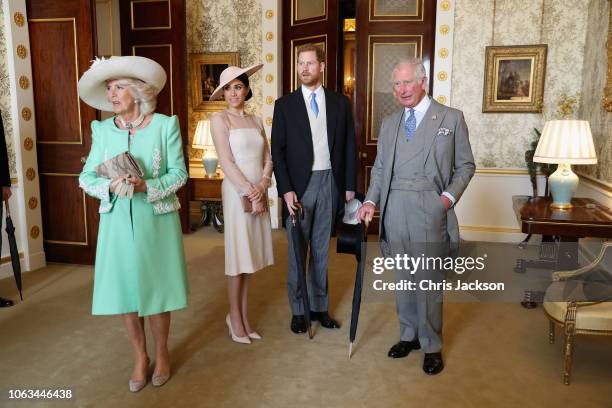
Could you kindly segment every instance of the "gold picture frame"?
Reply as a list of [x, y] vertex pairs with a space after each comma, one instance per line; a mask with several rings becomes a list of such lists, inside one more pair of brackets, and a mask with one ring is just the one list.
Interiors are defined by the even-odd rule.
[[239, 66], [240, 57], [238, 52], [220, 52], [218, 53], [193, 53], [189, 55], [190, 63], [190, 82], [192, 98], [192, 109], [195, 111], [219, 111], [225, 109], [227, 103], [223, 100], [211, 101], [208, 99], [219, 84], [219, 78], [222, 71], [230, 65]]
[[606, 85], [604, 89], [604, 95], [602, 101], [602, 107], [608, 112], [612, 112], [612, 5], [610, 9], [608, 30], [607, 49], [607, 76]]
[[485, 70], [483, 100], [483, 112], [507, 112], [511, 113], [542, 112], [544, 84], [546, 67], [547, 44], [537, 45], [505, 46], [487, 46], [485, 53]]

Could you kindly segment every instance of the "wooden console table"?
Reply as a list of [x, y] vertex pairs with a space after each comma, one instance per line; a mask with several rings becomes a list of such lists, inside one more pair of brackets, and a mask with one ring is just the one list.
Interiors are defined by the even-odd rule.
[[[573, 208], [565, 210], [559, 210], [549, 207], [553, 199], [546, 197], [513, 196], [513, 208], [523, 233], [536, 234], [558, 237], [551, 242], [543, 242], [540, 251], [540, 259], [536, 260], [518, 259], [515, 272], [524, 273], [527, 268], [535, 268], [559, 270], [570, 270], [578, 268], [578, 240], [585, 237], [612, 238], [612, 211], [595, 200], [588, 198], [572, 198]], [[535, 303], [526, 297], [524, 307], [535, 307]]]
[[222, 207], [221, 184], [223, 180], [223, 176], [217, 175], [216, 177], [196, 176], [191, 175], [190, 179], [191, 199], [200, 201], [202, 214], [198, 227], [212, 223], [214, 227], [218, 232], [223, 233], [223, 216]]

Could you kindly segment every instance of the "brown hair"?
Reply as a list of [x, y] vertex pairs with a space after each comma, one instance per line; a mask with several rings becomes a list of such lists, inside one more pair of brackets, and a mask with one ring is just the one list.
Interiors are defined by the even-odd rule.
[[302, 45], [297, 48], [297, 56], [299, 57], [300, 54], [304, 52], [314, 51], [316, 53], [317, 59], [319, 63], [323, 62], [324, 64], [325, 60], [325, 53], [320, 47], [310, 43]]

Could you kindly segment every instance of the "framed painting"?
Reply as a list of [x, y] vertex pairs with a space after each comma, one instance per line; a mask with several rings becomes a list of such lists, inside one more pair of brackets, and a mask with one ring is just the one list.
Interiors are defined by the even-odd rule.
[[508, 46], [492, 46], [486, 47], [484, 88], [483, 97], [483, 112], [542, 112], [543, 94], [546, 65], [547, 45]]
[[192, 108], [196, 111], [217, 111], [226, 108], [226, 102], [222, 100], [213, 101], [209, 101], [210, 97], [219, 84], [219, 79], [222, 71], [231, 65], [239, 66], [239, 52], [230, 52], [226, 53], [200, 53], [190, 54], [190, 82], [192, 97]]

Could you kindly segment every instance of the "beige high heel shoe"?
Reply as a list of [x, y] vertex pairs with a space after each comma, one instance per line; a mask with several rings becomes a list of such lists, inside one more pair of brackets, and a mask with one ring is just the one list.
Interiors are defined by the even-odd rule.
[[258, 333], [254, 331], [255, 332], [248, 333], [248, 337], [251, 339], [257, 340], [261, 340], [263, 338]]
[[152, 386], [156, 387], [160, 387], [164, 385], [169, 379], [170, 377], [170, 373], [166, 374], [160, 375], [153, 375], [152, 378]]
[[[145, 373], [145, 379], [143, 380], [129, 380], [129, 388], [130, 392], [134, 393], [138, 392], [144, 388], [146, 386], [147, 382], [147, 377]], [[150, 361], [148, 357], [147, 358], [147, 368], [149, 367]]]
[[229, 313], [226, 316], [226, 323], [229, 329], [229, 333], [233, 341], [238, 343], [245, 344], [250, 344], [251, 342], [249, 338], [249, 336], [239, 337], [234, 334], [231, 324], [230, 316]]

